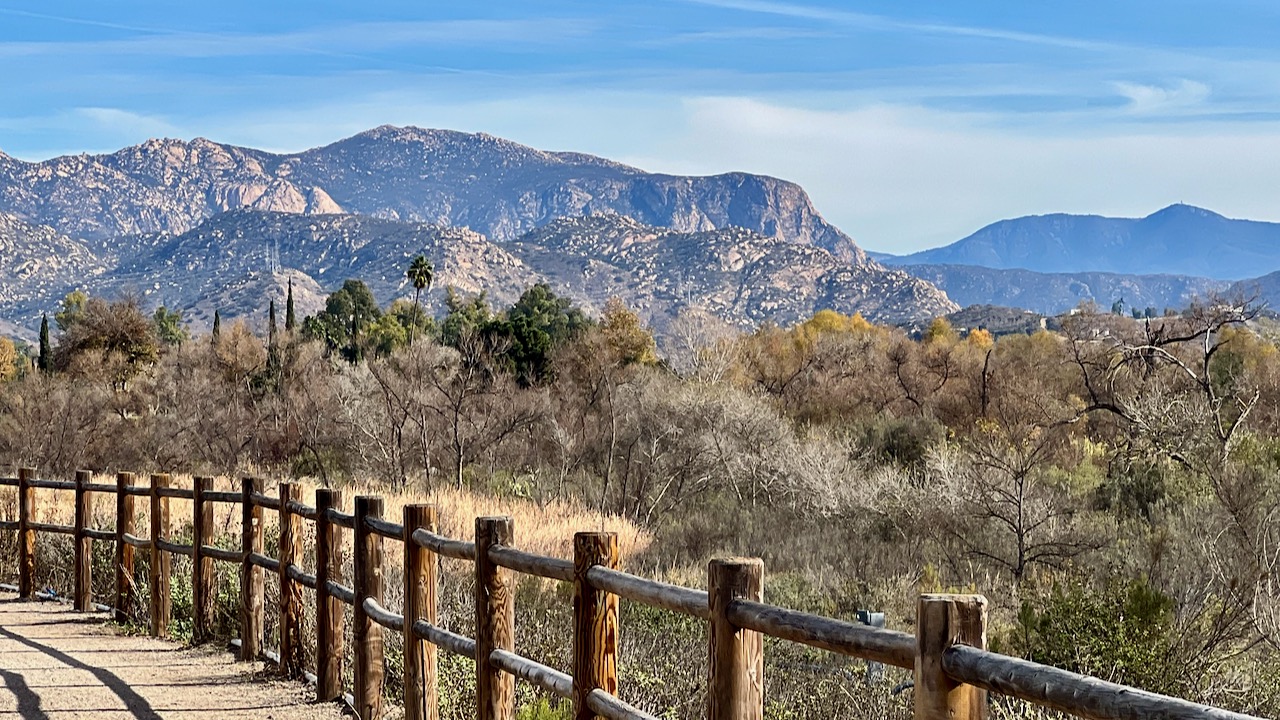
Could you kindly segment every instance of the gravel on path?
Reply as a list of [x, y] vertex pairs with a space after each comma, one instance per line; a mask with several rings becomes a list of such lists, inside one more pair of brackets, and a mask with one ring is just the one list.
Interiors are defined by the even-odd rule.
[[266, 718], [272, 720], [335, 720], [344, 717], [337, 703], [314, 703], [314, 691], [305, 684], [272, 678], [261, 663], [240, 663], [221, 647], [187, 648], [176, 643], [140, 636], [123, 635], [107, 623], [105, 613], [75, 613], [68, 604], [45, 601], [20, 601], [12, 593], [0, 594], [0, 720], [19, 718], [23, 720], [127, 720], [243, 718]]

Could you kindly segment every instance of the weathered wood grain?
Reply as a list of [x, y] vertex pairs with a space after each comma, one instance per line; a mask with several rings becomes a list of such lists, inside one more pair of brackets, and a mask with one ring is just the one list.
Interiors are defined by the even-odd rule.
[[125, 491], [134, 482], [134, 473], [117, 473], [116, 516], [115, 578], [116, 594], [114, 608], [116, 622], [124, 623], [130, 620], [135, 597], [134, 566], [135, 547], [126, 541], [126, 535], [133, 535], [134, 515], [134, 497]]
[[492, 663], [490, 655], [493, 650], [514, 651], [514, 596], [510, 572], [493, 563], [488, 552], [490, 547], [511, 544], [513, 537], [513, 524], [510, 517], [482, 517], [476, 519], [475, 557], [476, 583], [476, 628], [477, 720], [511, 720], [514, 715], [514, 678]]
[[243, 557], [240, 570], [240, 630], [241, 636], [240, 659], [244, 661], [255, 661], [263, 651], [264, 609], [264, 574], [261, 568], [253, 562], [253, 554], [261, 554], [263, 547], [262, 508], [251, 501], [253, 494], [262, 492], [263, 481], [259, 478], [246, 477], [241, 480], [242, 503], [241, 550]]
[[341, 602], [330, 593], [329, 585], [341, 581], [341, 538], [339, 530], [330, 520], [330, 511], [340, 511], [342, 504], [342, 492], [337, 490], [323, 488], [316, 490], [316, 582], [317, 596], [316, 613], [317, 639], [316, 654], [317, 700], [324, 703], [342, 696], [342, 673], [344, 649], [344, 614]]
[[34, 592], [35, 556], [35, 531], [31, 526], [35, 517], [35, 499], [33, 483], [35, 479], [35, 470], [31, 468], [20, 468], [18, 480], [18, 534], [19, 596], [24, 599], [32, 599]]
[[214, 620], [213, 592], [214, 578], [213, 560], [205, 552], [204, 547], [212, 540], [213, 526], [213, 505], [204, 498], [213, 486], [213, 478], [201, 476], [193, 479], [193, 575], [192, 579], [193, 601], [193, 640], [197, 645], [211, 640]]
[[708, 717], [712, 720], [762, 720], [764, 706], [763, 637], [759, 632], [738, 627], [729, 619], [728, 608], [733, 601], [739, 599], [762, 601], [763, 561], [751, 558], [713, 559], [709, 565], [709, 606], [711, 618], [709, 645]]
[[378, 720], [382, 713], [382, 692], [384, 676], [384, 630], [368, 613], [364, 605], [365, 598], [371, 598], [380, 605], [383, 599], [383, 571], [382, 538], [370, 528], [367, 518], [381, 518], [384, 506], [382, 497], [356, 496], [355, 502], [354, 545], [354, 572], [353, 639], [355, 654], [354, 682], [355, 712], [361, 720]]
[[981, 688], [954, 680], [943, 668], [943, 654], [957, 643], [985, 650], [987, 602], [984, 597], [976, 595], [926, 594], [919, 597], [917, 608], [917, 651], [915, 673], [915, 720], [984, 720], [987, 712], [987, 692]]
[[413, 632], [413, 623], [420, 619], [434, 626], [437, 622], [437, 582], [435, 553], [414, 543], [412, 533], [418, 529], [436, 532], [436, 508], [432, 505], [413, 504], [404, 506], [402, 520], [404, 551], [404, 651], [405, 655], [404, 670], [405, 716], [407, 720], [438, 720], [437, 650], [434, 644], [425, 642]]
[[92, 517], [92, 496], [87, 488], [92, 480], [92, 473], [88, 471], [76, 471], [76, 481], [73, 547], [74, 555], [74, 585], [73, 596], [74, 608], [80, 612], [89, 612], [93, 610], [92, 588], [92, 539], [85, 532]]
[[574, 535], [574, 567], [572, 678], [572, 698], [575, 720], [588, 720], [598, 716], [588, 707], [587, 698], [597, 688], [611, 695], [617, 695], [618, 609], [618, 595], [594, 588], [586, 577], [592, 567], [617, 568], [619, 560], [617, 533], [599, 532], [581, 532]]
[[152, 474], [151, 478], [150, 511], [151, 560], [149, 568], [151, 635], [157, 637], [167, 637], [172, 613], [170, 584], [171, 568], [171, 555], [160, 546], [161, 541], [166, 540], [170, 533], [170, 514], [168, 498], [160, 493], [161, 489], [169, 487], [171, 477], [166, 474]]
[[280, 671], [287, 677], [299, 677], [304, 669], [304, 650], [302, 634], [303, 588], [288, 572], [290, 567], [301, 562], [303, 553], [303, 518], [293, 513], [290, 508], [290, 503], [301, 503], [303, 488], [295, 483], [280, 483], [279, 488], [279, 580], [280, 584], [279, 605]]

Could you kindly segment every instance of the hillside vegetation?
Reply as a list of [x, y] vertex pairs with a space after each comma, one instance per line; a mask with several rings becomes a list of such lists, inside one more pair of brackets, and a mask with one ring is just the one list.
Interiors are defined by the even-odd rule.
[[[1061, 331], [999, 337], [975, 329], [962, 338], [944, 321], [933, 322], [918, 337], [827, 310], [785, 328], [768, 323], [743, 333], [694, 308], [671, 321], [665, 359], [637, 314], [616, 300], [594, 318], [539, 284], [499, 311], [482, 296], [448, 292], [438, 315], [404, 300], [381, 308], [363, 282], [349, 281], [311, 317], [272, 307], [260, 335], [238, 322], [192, 338], [168, 310], [144, 315], [135, 301], [69, 296], [53, 317], [47, 351], [13, 359], [0, 387], [0, 463], [37, 466], [45, 475], [64, 476], [79, 468], [299, 477], [323, 484], [357, 484], [429, 497], [445, 488], [620, 517], [646, 539], [627, 560], [630, 570], [701, 585], [709, 557], [739, 553], [765, 558], [769, 601], [848, 619], [859, 607], [886, 611], [891, 626], [910, 630], [917, 592], [951, 589], [984, 592], [994, 604], [990, 640], [996, 650], [1265, 717], [1280, 712], [1280, 352], [1252, 323], [1256, 310], [1247, 303], [1212, 300], [1173, 315], [1142, 320], [1085, 312], [1064, 319]], [[624, 606], [623, 697], [652, 712], [685, 718], [700, 715], [705, 641], [699, 624]], [[862, 682], [862, 664], [770, 643], [767, 696], [772, 717], [907, 717], [910, 694]], [[556, 664], [564, 604], [546, 587], [521, 590], [521, 634]], [[1039, 717], [1034, 712], [1000, 704], [1004, 716]], [[445, 616], [465, 624], [465, 604]]]

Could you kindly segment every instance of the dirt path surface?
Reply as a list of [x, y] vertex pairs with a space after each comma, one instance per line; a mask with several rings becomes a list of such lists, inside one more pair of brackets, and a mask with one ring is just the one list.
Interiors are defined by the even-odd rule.
[[79, 614], [62, 602], [18, 601], [13, 594], [0, 592], [0, 705], [0, 720], [19, 718], [26, 720], [126, 720], [244, 718], [268, 718], [272, 720], [335, 720], [343, 716], [336, 704], [314, 704], [312, 690], [302, 683], [274, 680], [262, 672], [262, 664], [236, 663], [232, 654], [217, 648], [186, 649], [176, 644], [144, 637], [122, 636], [105, 623], [105, 613]]

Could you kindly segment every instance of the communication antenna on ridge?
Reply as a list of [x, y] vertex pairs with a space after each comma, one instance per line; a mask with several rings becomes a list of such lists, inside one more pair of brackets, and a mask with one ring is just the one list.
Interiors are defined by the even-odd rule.
[[271, 245], [268, 249], [268, 271], [273, 274], [281, 273], [281, 266], [278, 240], [273, 240]]

